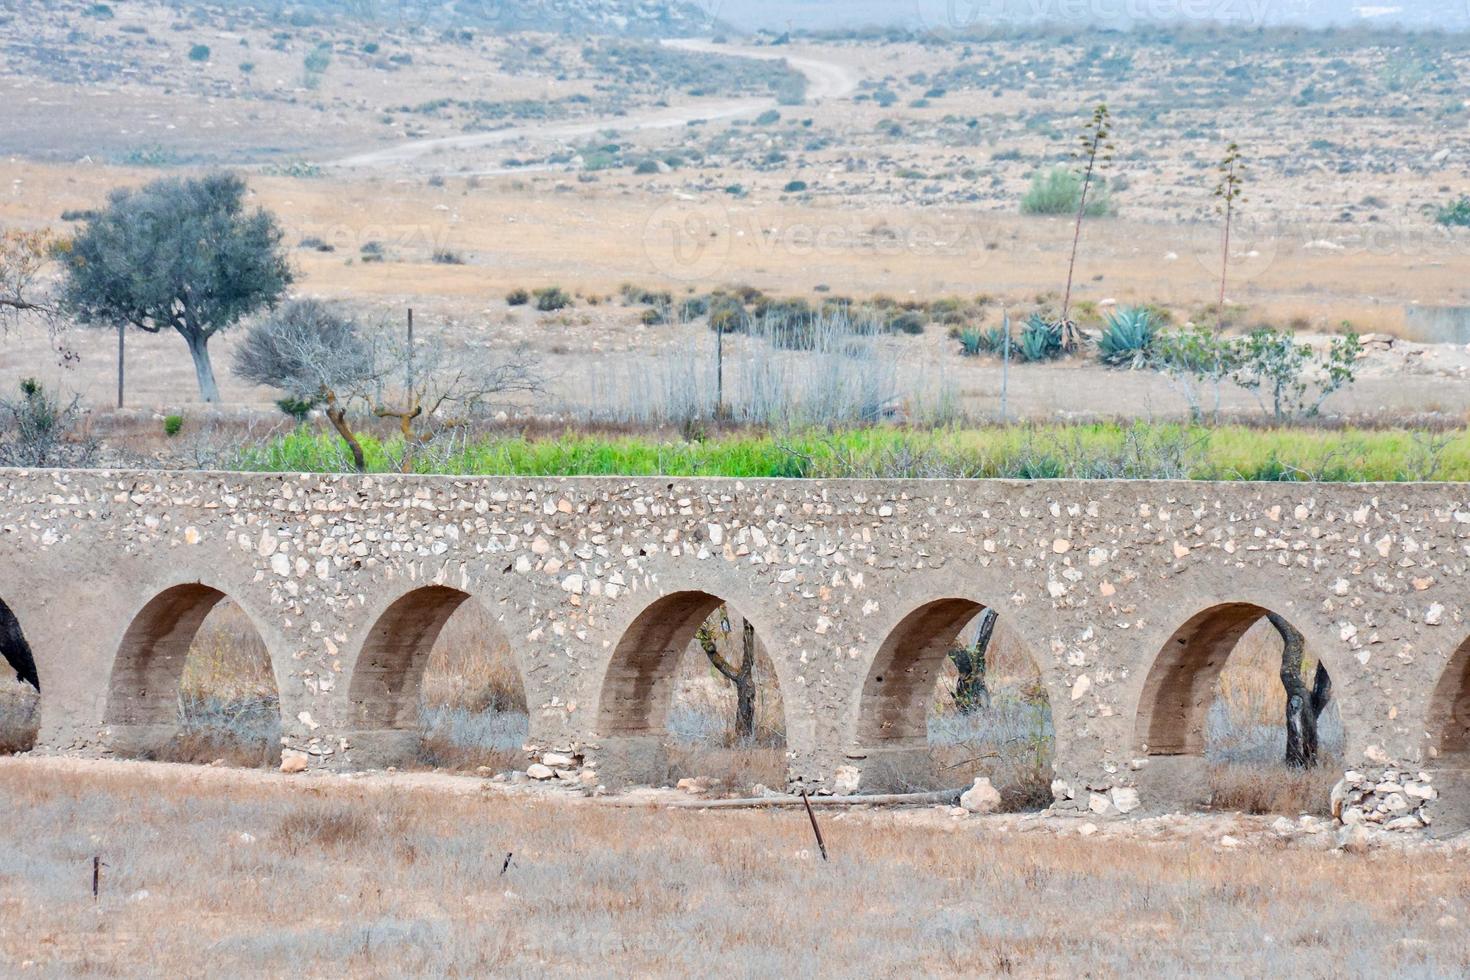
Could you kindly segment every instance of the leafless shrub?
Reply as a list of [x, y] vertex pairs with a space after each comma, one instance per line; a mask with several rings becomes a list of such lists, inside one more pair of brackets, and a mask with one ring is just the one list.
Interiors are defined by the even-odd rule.
[[452, 347], [443, 334], [404, 339], [383, 330], [368, 334], [354, 318], [340, 308], [312, 300], [295, 301], [252, 325], [235, 356], [234, 371], [246, 381], [277, 389], [299, 403], [319, 405], [351, 453], [357, 470], [366, 470], [366, 458], [348, 413], [355, 404], [379, 417], [398, 420], [403, 442], [393, 450], [396, 465], [408, 473], [420, 448], [463, 425], [497, 395], [540, 391], [544, 384], [536, 357], [524, 346], [502, 355], [478, 346]]
[[76, 431], [83, 414], [79, 395], [66, 402], [33, 378], [21, 381], [19, 398], [0, 400], [0, 465], [15, 467], [86, 467], [95, 458], [96, 446], [90, 439], [78, 436]]

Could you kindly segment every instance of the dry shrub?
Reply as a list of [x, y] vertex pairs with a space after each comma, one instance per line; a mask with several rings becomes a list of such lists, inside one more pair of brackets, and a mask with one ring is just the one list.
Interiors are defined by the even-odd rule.
[[[1001, 794], [1003, 811], [1041, 810], [1052, 802], [1054, 740], [1048, 698], [1039, 671], [1026, 648], [1002, 618], [998, 620], [987, 651], [987, 686], [991, 695], [990, 706], [965, 714], [957, 709], [953, 696], [959, 674], [952, 660], [945, 659], [936, 681], [929, 718], [929, 749], [925, 766], [897, 771], [870, 770], [864, 782], [915, 793], [968, 787], [978, 775], [987, 777]], [[978, 624], [972, 621], [956, 636], [955, 644], [968, 643]]]
[[315, 849], [344, 850], [363, 843], [377, 828], [373, 812], [369, 809], [342, 801], [315, 801], [296, 805], [280, 816], [277, 822], [275, 840], [283, 850], [292, 855]]
[[430, 655], [421, 686], [421, 696], [425, 706], [455, 708], [475, 712], [495, 711], [524, 713], [527, 709], [524, 687], [510, 647], [502, 632], [479, 603], [468, 600], [458, 608], [446, 623]]
[[787, 784], [788, 771], [786, 754], [783, 748], [753, 746], [732, 748], [674, 743], [668, 747], [666, 775], [661, 782], [672, 786], [685, 777], [710, 779], [712, 783], [710, 795], [718, 797], [746, 797], [754, 795], [758, 785], [781, 792]]
[[205, 619], [191, 644], [181, 683], [181, 691], [186, 699], [213, 699], [226, 702], [274, 698], [277, 692], [268, 650], [248, 616], [233, 600], [225, 599], [218, 604]]
[[1232, 721], [1237, 726], [1282, 724], [1285, 716], [1286, 696], [1280, 678], [1282, 643], [1279, 635], [1267, 620], [1263, 619], [1246, 632], [1230, 655], [1217, 681], [1217, 699], [1223, 701]]
[[1328, 760], [1313, 768], [1302, 770], [1288, 769], [1284, 764], [1274, 765], [1223, 764], [1210, 766], [1209, 779], [1212, 808], [1255, 814], [1269, 814], [1330, 816], [1330, 795], [1332, 787], [1341, 776], [1341, 764]]
[[158, 751], [158, 761], [192, 764], [208, 764], [219, 762], [226, 766], [240, 768], [273, 768], [279, 765], [281, 757], [279, 739], [242, 737], [226, 729], [210, 727], [197, 727], [183, 730]]
[[526, 761], [525, 754], [519, 747], [508, 747], [499, 744], [473, 741], [458, 737], [454, 730], [430, 725], [424, 730], [416, 762], [423, 767], [468, 772], [486, 768], [499, 772], [511, 771], [523, 767]]

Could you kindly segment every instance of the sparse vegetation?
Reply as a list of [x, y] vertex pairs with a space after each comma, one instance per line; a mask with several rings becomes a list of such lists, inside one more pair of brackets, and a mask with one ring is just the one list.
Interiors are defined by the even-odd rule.
[[572, 305], [572, 297], [564, 290], [556, 285], [535, 290], [533, 294], [535, 298], [537, 311], [552, 312], [564, 309]]

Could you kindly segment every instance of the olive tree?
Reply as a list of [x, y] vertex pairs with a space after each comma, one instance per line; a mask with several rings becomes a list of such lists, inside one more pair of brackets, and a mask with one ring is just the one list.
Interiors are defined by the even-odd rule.
[[192, 359], [201, 395], [208, 404], [220, 401], [208, 350], [208, 341], [252, 313], [276, 303], [294, 279], [282, 243], [283, 232], [272, 215], [263, 209], [246, 210], [246, 183], [234, 174], [217, 174], [194, 179], [168, 178], [137, 189], [113, 190], [108, 207], [89, 220], [64, 256], [64, 303], [81, 321], [124, 330], [128, 325], [152, 334], [172, 329], [184, 339]]

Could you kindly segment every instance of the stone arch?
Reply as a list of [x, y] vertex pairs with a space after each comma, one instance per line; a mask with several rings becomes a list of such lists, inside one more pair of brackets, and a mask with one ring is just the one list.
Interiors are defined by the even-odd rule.
[[[665, 742], [670, 711], [674, 700], [678, 663], [688, 650], [700, 626], [723, 604], [752, 625], [758, 644], [766, 644], [772, 635], [749, 605], [706, 591], [690, 589], [663, 595], [642, 608], [620, 634], [606, 668], [599, 694], [594, 736], [601, 748], [601, 776], [612, 785], [655, 778], [666, 769]], [[792, 709], [781, 658], [767, 647], [766, 651], [782, 694], [788, 739]]]
[[933, 768], [930, 723], [937, 688], [945, 671], [951, 650], [967, 626], [988, 609], [998, 614], [997, 627], [1011, 635], [1041, 679], [1049, 713], [1055, 690], [1046, 663], [1039, 658], [1022, 625], [996, 607], [971, 598], [951, 595], [921, 601], [887, 631], [864, 676], [846, 738], [848, 756], [861, 763], [863, 788], [878, 791], [912, 788], [908, 781]]
[[[108, 747], [118, 754], [150, 756], [158, 754], [179, 732], [179, 694], [191, 648], [206, 619], [223, 601], [238, 601], [221, 589], [197, 581], [170, 586], [155, 594], [129, 621], [112, 664], [103, 719], [109, 731]], [[257, 637], [265, 638], [255, 618], [246, 611], [245, 615]], [[274, 657], [270, 657], [272, 686], [279, 686]]]
[[[1218, 681], [1241, 640], [1270, 613], [1277, 612], [1303, 634], [1307, 659], [1320, 661], [1334, 681], [1333, 696], [1324, 719], [1344, 716], [1338, 709], [1343, 691], [1322, 643], [1307, 622], [1258, 601], [1227, 601], [1208, 606], [1191, 615], [1163, 642], [1144, 679], [1136, 710], [1133, 751], [1139, 755], [1138, 783], [1154, 805], [1196, 806], [1225, 799], [1224, 807], [1262, 804], [1239, 802], [1242, 794], [1231, 788], [1228, 764], [1219, 776], [1227, 782], [1216, 785], [1206, 758], [1209, 714], [1218, 692]], [[1249, 749], [1252, 754], [1266, 749], [1258, 743]], [[1330, 781], [1320, 789], [1324, 803]], [[1265, 759], [1247, 763], [1253, 767]]]
[[1139, 750], [1150, 756], [1200, 756], [1204, 754], [1206, 717], [1220, 673], [1243, 635], [1269, 611], [1253, 603], [1237, 602], [1215, 605], [1194, 615], [1172, 634], [1152, 663], [1144, 685], [1137, 716], [1136, 739]]
[[39, 721], [40, 680], [33, 653], [16, 616], [8, 604], [0, 599], [0, 653], [13, 676], [0, 676], [0, 753], [24, 752], [34, 747]]
[[859, 703], [855, 741], [859, 750], [884, 748], [921, 748], [927, 744], [927, 716], [934, 687], [950, 648], [964, 626], [987, 607], [971, 599], [945, 598], [929, 602], [910, 612], [886, 636], [868, 671]]
[[[360, 645], [348, 690], [349, 712], [354, 761], [369, 765], [396, 764], [414, 755], [419, 737], [420, 697], [425, 674], [438, 639], [453, 615], [474, 598], [468, 592], [443, 585], [427, 585], [398, 596], [377, 617]], [[514, 670], [523, 689], [526, 681], [517, 659]]]
[[1454, 653], [1435, 686], [1429, 705], [1427, 728], [1430, 744], [1440, 765], [1450, 765], [1460, 768], [1470, 768], [1470, 639], [1466, 639]]

